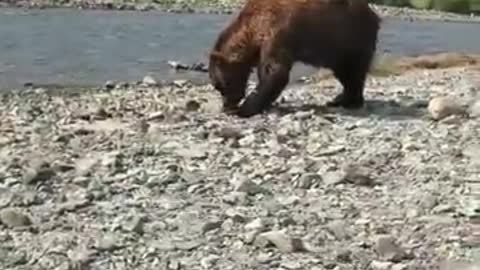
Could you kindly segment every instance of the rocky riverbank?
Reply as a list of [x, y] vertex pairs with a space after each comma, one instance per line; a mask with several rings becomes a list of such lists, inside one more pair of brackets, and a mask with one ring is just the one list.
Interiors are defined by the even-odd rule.
[[154, 80], [145, 80], [143, 85], [109, 84], [101, 89], [67, 94], [51, 93], [43, 89], [0, 93], [0, 269], [287, 269], [432, 269], [447, 262], [462, 261], [479, 266], [447, 269], [480, 269], [479, 205], [471, 193], [479, 193], [480, 135], [480, 70], [477, 66], [408, 71], [398, 76], [370, 77], [367, 84], [367, 107], [356, 112], [328, 109], [321, 105], [337, 93], [339, 85], [334, 79], [325, 79], [313, 84], [291, 84], [273, 111], [250, 119], [240, 119], [219, 114], [220, 99], [211, 86], [193, 86], [184, 81], [165, 86], [156, 86]]
[[[243, 4], [243, 0], [219, 0], [215, 1], [195, 0], [147, 1], [132, 1], [128, 0], [124, 1], [78, 0], [69, 1], [43, 0], [8, 0], [10, 1], [0, 2], [0, 7], [10, 7], [34, 9], [55, 8], [68, 8], [91, 9], [114, 10], [128, 10], [147, 11], [156, 10], [177, 13], [231, 13], [236, 11]], [[438, 11], [434, 10], [424, 10], [405, 7], [399, 7], [371, 4], [379, 13], [382, 17], [395, 17], [408, 20], [415, 20], [419, 19], [424, 20], [456, 21], [471, 22], [480, 22], [480, 15], [469, 15]]]

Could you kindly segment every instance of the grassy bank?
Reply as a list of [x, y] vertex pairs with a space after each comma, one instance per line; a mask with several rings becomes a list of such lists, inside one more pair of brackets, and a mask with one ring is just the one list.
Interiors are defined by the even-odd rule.
[[448, 12], [452, 12], [465, 14], [476, 13], [478, 14], [480, 11], [480, 0], [370, 0], [371, 3], [382, 5], [401, 7], [409, 7], [419, 9], [429, 9]]
[[[369, 77], [376, 77], [395, 76], [410, 72], [441, 69], [476, 66], [480, 68], [480, 54], [468, 54], [452, 52], [445, 52], [441, 53], [436, 53], [413, 56], [400, 56], [384, 54], [378, 54], [375, 58], [369, 73]], [[316, 81], [325, 79], [329, 79], [333, 77], [331, 70], [321, 68], [319, 72], [305, 79], [308, 81]]]

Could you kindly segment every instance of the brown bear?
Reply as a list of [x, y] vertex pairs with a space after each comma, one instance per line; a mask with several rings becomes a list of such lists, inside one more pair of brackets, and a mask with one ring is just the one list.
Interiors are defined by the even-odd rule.
[[[269, 107], [278, 97], [288, 83], [290, 71], [295, 62], [300, 62], [317, 68], [321, 67], [330, 68], [343, 87], [343, 92], [327, 103], [327, 106], [350, 108], [361, 108], [364, 102], [364, 83], [376, 50], [377, 40], [381, 20], [365, 0], [247, 0], [246, 4], [236, 17], [219, 35], [209, 56], [209, 77], [213, 86], [221, 93], [223, 100], [223, 110], [233, 112], [242, 117], [249, 117], [260, 113]], [[248, 95], [244, 102], [239, 106], [240, 101], [245, 97], [246, 85], [251, 72], [256, 66], [258, 81], [256, 91]]]

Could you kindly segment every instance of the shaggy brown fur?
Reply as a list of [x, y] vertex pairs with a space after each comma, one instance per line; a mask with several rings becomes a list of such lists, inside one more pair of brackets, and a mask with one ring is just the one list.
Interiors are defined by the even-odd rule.
[[[235, 19], [220, 33], [210, 54], [209, 67], [209, 74], [212, 84], [222, 94], [225, 110], [235, 110], [239, 116], [250, 117], [267, 109], [278, 97], [288, 83], [290, 70], [296, 61], [316, 67], [324, 67], [333, 70], [335, 77], [343, 84], [343, 92], [327, 105], [349, 108], [357, 108], [362, 106], [364, 101], [363, 94], [364, 82], [375, 52], [380, 21], [379, 17], [370, 9], [364, 0], [247, 0], [246, 4]], [[253, 67], [257, 67], [257, 74], [259, 81], [256, 92], [249, 95], [240, 107], [237, 106], [245, 96], [246, 84]]]

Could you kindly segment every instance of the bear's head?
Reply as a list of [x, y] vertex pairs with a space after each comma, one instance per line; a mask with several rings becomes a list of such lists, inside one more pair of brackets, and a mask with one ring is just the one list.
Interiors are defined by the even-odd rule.
[[248, 79], [251, 69], [249, 64], [237, 57], [227, 55], [217, 51], [212, 51], [210, 55], [208, 70], [210, 80], [215, 89], [220, 92], [223, 100], [223, 111], [229, 111], [236, 110], [240, 102], [244, 97]]

